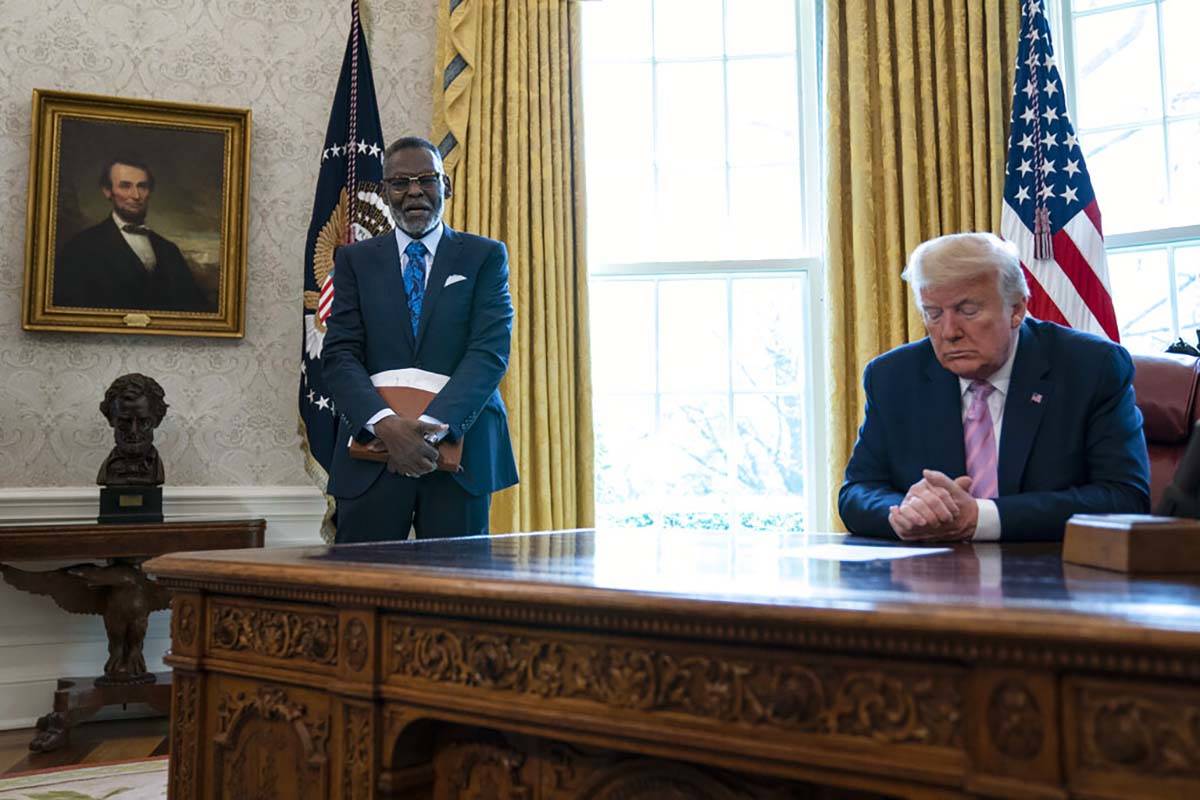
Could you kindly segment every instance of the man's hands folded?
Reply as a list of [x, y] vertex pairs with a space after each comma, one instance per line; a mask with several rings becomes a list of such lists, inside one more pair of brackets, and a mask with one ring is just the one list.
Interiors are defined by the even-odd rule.
[[371, 449], [388, 452], [387, 468], [389, 472], [402, 474], [411, 477], [418, 477], [433, 471], [437, 466], [438, 450], [424, 437], [444, 431], [446, 426], [392, 415], [375, 422], [374, 431], [377, 439], [368, 445]]
[[972, 481], [967, 475], [952, 479], [942, 472], [925, 469], [922, 480], [910, 487], [901, 504], [889, 508], [888, 522], [901, 540], [917, 542], [941, 542], [968, 541], [973, 537], [978, 519], [978, 505], [969, 492]]

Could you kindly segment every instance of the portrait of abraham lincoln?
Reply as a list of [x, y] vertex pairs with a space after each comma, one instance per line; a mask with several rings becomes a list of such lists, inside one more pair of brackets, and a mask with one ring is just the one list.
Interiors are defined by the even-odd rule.
[[22, 328], [30, 330], [235, 337], [244, 336], [251, 110], [166, 101], [113, 97], [34, 89]]
[[220, 133], [93, 120], [67, 119], [62, 121], [52, 297], [54, 306], [165, 312], [216, 312], [219, 298], [221, 221], [224, 138]]

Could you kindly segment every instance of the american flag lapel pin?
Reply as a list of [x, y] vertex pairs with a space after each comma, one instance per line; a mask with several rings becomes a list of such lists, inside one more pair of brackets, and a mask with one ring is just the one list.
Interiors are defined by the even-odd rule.
[[1040, 404], [1043, 399], [1043, 395], [1035, 392], [1031, 396], [1031, 401], [1036, 404]]

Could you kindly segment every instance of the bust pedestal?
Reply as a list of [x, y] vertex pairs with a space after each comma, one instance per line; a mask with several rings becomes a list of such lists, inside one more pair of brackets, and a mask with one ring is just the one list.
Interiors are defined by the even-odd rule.
[[161, 486], [116, 485], [102, 487], [100, 491], [100, 510], [98, 523], [120, 523], [163, 522]]

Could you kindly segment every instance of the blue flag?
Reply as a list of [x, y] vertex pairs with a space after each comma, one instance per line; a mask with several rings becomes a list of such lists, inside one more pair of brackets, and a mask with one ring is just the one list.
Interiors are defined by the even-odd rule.
[[357, 0], [351, 1], [351, 29], [319, 161], [320, 167], [305, 250], [303, 320], [299, 390], [299, 427], [308, 471], [324, 489], [334, 450], [337, 412], [324, 381], [321, 356], [326, 322], [332, 305], [334, 255], [337, 247], [374, 236], [393, 228], [390, 213], [383, 199], [381, 179], [384, 144], [368, 52], [359, 17]]

